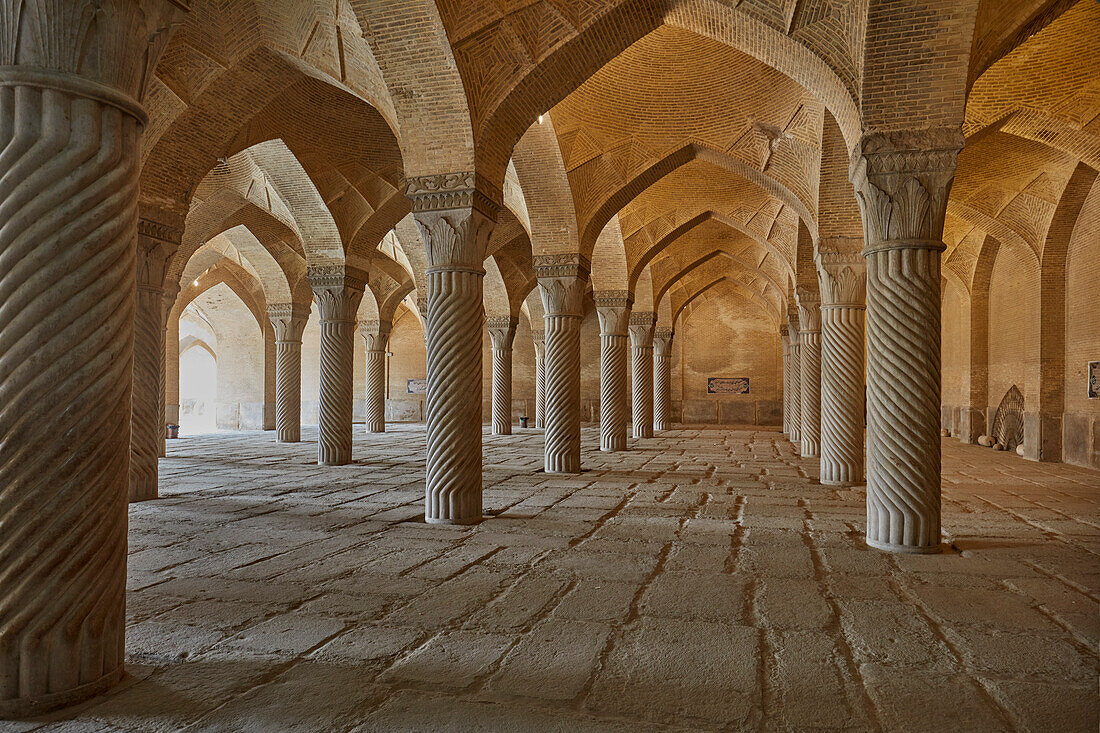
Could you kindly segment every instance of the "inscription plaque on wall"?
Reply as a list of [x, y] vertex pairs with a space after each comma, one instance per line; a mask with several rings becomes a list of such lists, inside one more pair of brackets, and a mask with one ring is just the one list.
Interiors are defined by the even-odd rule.
[[1091, 399], [1100, 398], [1100, 361], [1092, 361], [1088, 363], [1088, 397]]
[[407, 394], [426, 394], [428, 383], [426, 379], [407, 379]]
[[707, 383], [707, 390], [708, 394], [749, 394], [750, 390], [750, 378], [720, 377], [709, 377]]

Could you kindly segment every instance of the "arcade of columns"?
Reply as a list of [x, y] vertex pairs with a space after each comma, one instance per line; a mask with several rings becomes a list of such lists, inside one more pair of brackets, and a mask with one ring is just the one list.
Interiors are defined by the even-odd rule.
[[[98, 694], [117, 682], [123, 671], [127, 503], [157, 497], [157, 456], [163, 454], [165, 320], [179, 285], [165, 282], [166, 265], [183, 238], [183, 230], [139, 216], [139, 182], [150, 78], [186, 3], [117, 0], [94, 12], [90, 3], [5, 3], [0, 78], [0, 379], [5, 397], [0, 403], [0, 522], [0, 718], [47, 710]], [[822, 484], [867, 484], [867, 544], [887, 551], [925, 553], [940, 550], [940, 307], [942, 234], [957, 157], [965, 142], [957, 124], [942, 118], [908, 129], [867, 103], [851, 154], [851, 176], [864, 234], [859, 242], [820, 239], [790, 293], [783, 327], [783, 427], [806, 457], [820, 457]], [[487, 328], [492, 341], [492, 434], [509, 434], [514, 317], [484, 318], [483, 264], [502, 206], [500, 187], [477, 172], [430, 172], [420, 163], [405, 170], [402, 192], [420, 232], [426, 257], [427, 431], [425, 518], [430, 523], [471, 524], [482, 519], [482, 333]], [[321, 328], [318, 464], [339, 465], [351, 462], [353, 353], [358, 328], [367, 345], [367, 431], [384, 431], [385, 356], [391, 323], [356, 320], [370, 274], [352, 263], [317, 262], [307, 272]], [[541, 251], [532, 260], [545, 311], [544, 330], [536, 333], [537, 426], [545, 428], [545, 471], [580, 472], [580, 349], [584, 296], [593, 287], [591, 259], [584, 253]], [[627, 449], [627, 368], [631, 369], [633, 437], [643, 439], [670, 427], [672, 331], [650, 310], [635, 310], [631, 290], [594, 290], [600, 329], [600, 449]], [[297, 302], [268, 305], [276, 349], [275, 430], [279, 442], [299, 441], [302, 334], [309, 313]], [[864, 383], [866, 387], [866, 461], [864, 457]], [[528, 84], [526, 94], [548, 94]]]

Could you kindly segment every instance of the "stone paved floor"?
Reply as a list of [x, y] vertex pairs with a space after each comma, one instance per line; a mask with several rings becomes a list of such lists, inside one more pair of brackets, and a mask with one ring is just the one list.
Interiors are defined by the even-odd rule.
[[815, 485], [813, 462], [798, 458], [776, 432], [676, 429], [620, 454], [599, 454], [597, 430], [584, 429], [586, 473], [573, 477], [541, 474], [541, 435], [486, 437], [485, 502], [490, 518], [473, 528], [434, 527], [422, 523], [423, 426], [398, 426], [386, 436], [357, 436], [358, 465], [323, 469], [314, 464], [316, 445], [276, 446], [271, 433], [227, 434], [174, 441], [162, 468], [162, 499], [131, 508], [128, 651], [131, 679], [111, 696], [46, 723], [0, 724], [0, 730], [253, 731], [515, 730], [530, 731], [759, 730], [1096, 731], [1100, 576], [1100, 474], [1063, 465], [1030, 463], [1011, 455], [945, 441], [944, 529], [951, 547], [940, 556], [892, 556], [863, 547], [863, 492]]

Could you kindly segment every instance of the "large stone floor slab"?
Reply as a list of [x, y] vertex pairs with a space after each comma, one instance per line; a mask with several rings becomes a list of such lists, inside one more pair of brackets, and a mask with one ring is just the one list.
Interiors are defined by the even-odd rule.
[[174, 440], [161, 467], [161, 500], [131, 506], [127, 652], [130, 679], [109, 696], [46, 720], [1, 724], [3, 731], [369, 731], [408, 730], [621, 731], [680, 730], [1097, 731], [1100, 708], [1097, 691], [1100, 632], [1100, 474], [1060, 464], [1042, 464], [944, 440], [944, 551], [936, 556], [890, 556], [864, 547], [864, 491], [819, 486], [815, 461], [801, 459], [776, 432], [682, 429], [635, 442], [626, 453], [599, 453], [597, 429], [584, 429], [584, 474], [543, 474], [540, 432], [485, 437], [485, 521], [474, 527], [429, 526], [422, 522], [424, 426], [393, 426], [386, 435], [364, 435], [358, 425], [354, 466], [318, 467], [314, 431], [299, 445], [275, 445], [273, 433], [231, 433]]

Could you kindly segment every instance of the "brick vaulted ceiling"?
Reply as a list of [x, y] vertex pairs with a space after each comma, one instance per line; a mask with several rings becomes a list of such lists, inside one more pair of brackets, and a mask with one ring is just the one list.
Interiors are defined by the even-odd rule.
[[[196, 272], [189, 259], [209, 243], [281, 298], [308, 299], [307, 264], [339, 261], [377, 274], [377, 298], [423, 288], [425, 259], [403, 190], [407, 177], [470, 170], [506, 208], [489, 248], [514, 311], [534, 286], [531, 254], [577, 250], [597, 263], [594, 288], [647, 290], [640, 302], [693, 297], [687, 283], [710, 294], [737, 291], [782, 314], [814, 248], [827, 241], [857, 246], [862, 232], [847, 172], [848, 155], [871, 120], [887, 120], [878, 70], [891, 47], [889, 4], [861, 0], [253, 0], [191, 0], [150, 85], [141, 200], [141, 216], [184, 231], [184, 245], [169, 268], [175, 279]], [[1034, 0], [951, 2], [936, 0], [905, 11], [951, 19], [933, 30], [942, 46], [927, 62], [959, 66], [959, 94], [941, 99], [928, 124], [958, 121], [966, 135], [944, 229], [946, 274], [967, 286], [988, 239], [1039, 261], [1064, 190], [1078, 166], [1100, 167], [1100, 5], [1092, 1]], [[947, 93], [915, 84], [931, 103]], [[899, 55], [922, 40], [896, 41]], [[721, 271], [721, 288], [707, 278]]]

